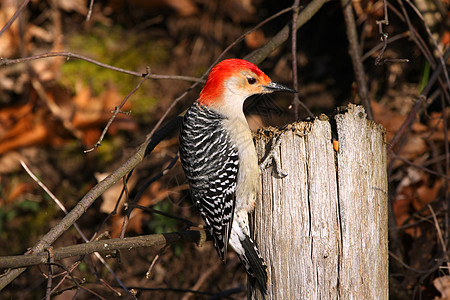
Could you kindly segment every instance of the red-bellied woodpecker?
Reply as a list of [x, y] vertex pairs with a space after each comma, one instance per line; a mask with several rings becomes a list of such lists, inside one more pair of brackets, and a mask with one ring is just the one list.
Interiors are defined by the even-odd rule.
[[191, 197], [198, 208], [214, 241], [214, 245], [220, 258], [225, 262], [226, 258], [228, 241], [243, 263], [247, 272], [264, 295], [266, 293], [268, 277], [265, 263], [250, 236], [248, 221], [248, 214], [254, 207], [259, 177], [258, 161], [250, 130], [243, 111], [243, 103], [250, 95], [271, 93], [275, 91], [295, 92], [296, 91], [274, 82], [255, 65], [247, 61], [239, 59], [227, 59], [216, 65], [211, 71], [199, 98], [186, 112], [180, 134], [180, 156], [183, 168], [190, 185]]

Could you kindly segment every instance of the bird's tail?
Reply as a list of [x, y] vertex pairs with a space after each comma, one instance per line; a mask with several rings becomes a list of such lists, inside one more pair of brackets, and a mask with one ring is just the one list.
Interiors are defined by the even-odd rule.
[[236, 233], [235, 226], [233, 226], [230, 239], [230, 244], [235, 251], [238, 255], [244, 266], [249, 276], [250, 283], [255, 286], [260, 290], [262, 295], [266, 295], [267, 293], [268, 278], [267, 267], [257, 248], [255, 244], [249, 236], [245, 233], [241, 231]]

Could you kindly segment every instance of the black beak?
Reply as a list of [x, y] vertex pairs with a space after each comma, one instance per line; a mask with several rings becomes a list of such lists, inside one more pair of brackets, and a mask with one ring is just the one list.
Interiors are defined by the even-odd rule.
[[289, 88], [285, 86], [274, 82], [270, 82], [270, 83], [264, 86], [265, 88], [271, 92], [274, 92], [279, 91], [284, 92], [297, 93], [297, 91], [293, 89]]

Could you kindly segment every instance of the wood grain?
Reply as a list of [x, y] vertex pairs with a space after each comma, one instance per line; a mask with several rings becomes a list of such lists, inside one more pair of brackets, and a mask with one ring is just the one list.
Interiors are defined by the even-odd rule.
[[[326, 116], [319, 117], [313, 122], [303, 122], [291, 124], [287, 127], [280, 146], [276, 153], [279, 157], [282, 171], [289, 174], [284, 178], [273, 177], [271, 167], [262, 172], [260, 189], [253, 218], [254, 238], [269, 268], [269, 293], [267, 299], [388, 299], [387, 194], [386, 152], [384, 128], [367, 120], [363, 107], [350, 105], [344, 113], [336, 115], [337, 132], [339, 139], [339, 153], [333, 149], [330, 122]], [[280, 133], [278, 129], [268, 128], [260, 131], [255, 138], [258, 157], [262, 160], [271, 148], [272, 138]], [[258, 292], [250, 287], [249, 292], [252, 299], [262, 299]]]

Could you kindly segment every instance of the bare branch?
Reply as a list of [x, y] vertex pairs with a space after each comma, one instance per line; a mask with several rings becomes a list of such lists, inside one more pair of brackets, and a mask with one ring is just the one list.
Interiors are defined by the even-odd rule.
[[31, 1], [29, 0], [24, 0], [20, 7], [17, 10], [11, 18], [0, 31], [0, 36], [7, 30], [18, 17], [22, 11], [28, 4]]
[[[188, 231], [149, 235], [119, 239], [103, 240], [80, 244], [54, 249], [53, 252], [54, 260], [57, 261], [65, 258], [85, 255], [96, 252], [109, 252], [122, 249], [135, 249], [145, 247], [158, 247], [178, 242], [182, 242], [186, 243], [191, 242], [197, 243], [201, 237], [200, 231], [196, 230]], [[49, 253], [45, 251], [43, 252], [39, 252], [28, 255], [12, 256], [6, 256], [0, 257], [0, 268], [14, 268], [23, 267], [47, 263], [49, 260]]]
[[370, 102], [366, 77], [363, 64], [362, 62], [356, 27], [354, 16], [351, 4], [351, 1], [345, 0], [341, 0], [341, 4], [347, 29], [347, 36], [349, 43], [349, 53], [352, 60], [355, 77], [357, 83], [360, 100], [366, 110], [367, 116], [369, 120], [373, 120], [373, 114]]
[[163, 254], [168, 247], [170, 245], [166, 245], [162, 247], [155, 256], [150, 265], [146, 273], [146, 279], [149, 279], [151, 275], [152, 270], [160, 256]]
[[52, 299], [51, 298], [51, 291], [53, 276], [53, 270], [54, 256], [53, 249], [54, 248], [50, 247], [45, 250], [48, 252], [48, 258], [49, 256], [48, 263], [49, 271], [47, 280], [46, 293], [45, 299], [48, 300]]
[[414, 163], [392, 152], [389, 155], [393, 158], [397, 159], [413, 167], [423, 171], [443, 178], [447, 180], [450, 180], [450, 176], [445, 175], [444, 173], [438, 172], [420, 165]]
[[[298, 90], [298, 76], [297, 67], [298, 69], [297, 60], [297, 32], [296, 28], [297, 24], [299, 8], [299, 4], [300, 0], [294, 0], [293, 8], [294, 8], [292, 19], [292, 35], [291, 42], [292, 62], [293, 82], [293, 86], [294, 90]], [[298, 119], [298, 112], [299, 100], [298, 93], [294, 93], [292, 104], [294, 112], [294, 117], [297, 122]]]
[[[362, 56], [362, 61], [364, 61], [376, 52], [379, 51], [382, 53], [384, 52], [380, 50], [384, 47], [384, 43], [381, 43], [377, 45], [363, 55]], [[386, 38], [386, 43], [389, 44], [396, 41], [400, 39], [409, 37], [409, 32], [407, 31], [393, 36], [387, 39]]]
[[[121, 68], [116, 67], [103, 63], [82, 55], [70, 52], [50, 52], [28, 57], [14, 59], [0, 58], [0, 66], [4, 66], [14, 64], [40, 59], [54, 57], [67, 57], [67, 61], [71, 58], [75, 58], [80, 59], [105, 68], [130, 75], [139, 77], [143, 77], [147, 75], [142, 73], [128, 70]], [[181, 80], [193, 82], [202, 83], [203, 80], [194, 77], [175, 75], [164, 75], [150, 74], [147, 78], [156, 79], [160, 79]]]
[[86, 22], [89, 22], [92, 14], [94, 2], [94, 0], [90, 0], [89, 8], [88, 9], [88, 13], [86, 17]]

